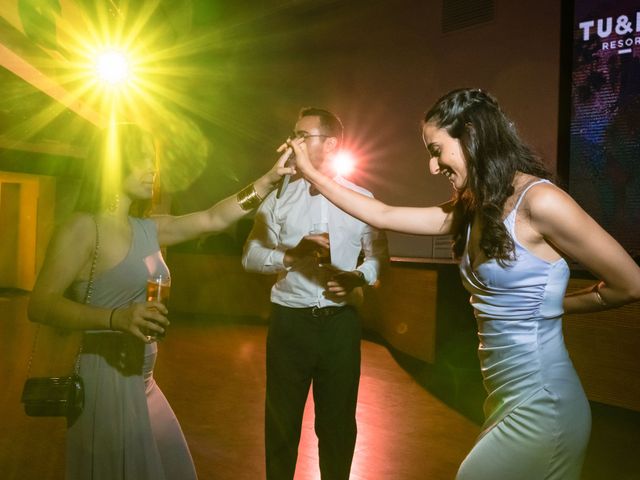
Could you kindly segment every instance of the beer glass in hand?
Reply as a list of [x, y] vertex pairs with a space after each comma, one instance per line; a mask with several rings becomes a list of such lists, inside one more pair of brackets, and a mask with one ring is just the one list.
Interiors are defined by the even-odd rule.
[[[157, 301], [166, 306], [169, 299], [171, 286], [171, 280], [169, 276], [165, 274], [165, 275], [160, 274], [158, 275], [154, 275], [148, 278], [146, 292], [147, 301]], [[147, 334], [154, 339], [157, 340], [163, 339], [166, 334], [151, 330], [148, 330]]]

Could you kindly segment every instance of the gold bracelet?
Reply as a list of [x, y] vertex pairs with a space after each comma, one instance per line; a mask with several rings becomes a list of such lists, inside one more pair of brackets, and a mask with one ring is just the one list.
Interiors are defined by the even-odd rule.
[[254, 183], [252, 183], [242, 190], [236, 194], [237, 203], [238, 203], [242, 210], [248, 211], [253, 209], [260, 205], [263, 199], [259, 196], [255, 189]]
[[592, 290], [593, 293], [595, 294], [597, 303], [601, 306], [605, 307], [607, 304], [604, 300], [599, 291], [600, 284], [596, 284]]

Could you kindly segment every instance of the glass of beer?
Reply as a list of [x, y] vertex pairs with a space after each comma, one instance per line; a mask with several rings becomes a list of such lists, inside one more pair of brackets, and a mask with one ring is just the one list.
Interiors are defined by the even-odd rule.
[[[146, 294], [147, 301], [157, 301], [166, 306], [170, 296], [171, 284], [170, 276], [166, 274], [160, 274], [149, 277], [147, 281]], [[146, 333], [156, 340], [164, 338], [165, 334], [150, 330]]]
[[[316, 252], [317, 259], [319, 267], [331, 265], [331, 255], [330, 248], [319, 248]], [[324, 222], [313, 224], [313, 228], [309, 233], [313, 235], [319, 235], [323, 236], [328, 240], [330, 240], [328, 223]]]

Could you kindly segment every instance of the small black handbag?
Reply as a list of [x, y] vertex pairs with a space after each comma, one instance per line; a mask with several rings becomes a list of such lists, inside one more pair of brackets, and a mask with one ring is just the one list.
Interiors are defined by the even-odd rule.
[[[67, 418], [67, 425], [72, 425], [82, 411], [84, 404], [84, 385], [82, 379], [78, 374], [79, 364], [79, 358], [82, 348], [81, 345], [76, 357], [73, 374], [64, 376], [36, 377], [28, 377], [25, 382], [21, 397], [25, 412], [29, 416], [37, 417], [48, 416], [54, 417], [59, 416]], [[89, 303], [93, 290], [93, 282], [99, 245], [98, 226], [96, 221], [96, 243], [94, 251], [91, 270], [84, 301], [85, 304]], [[29, 362], [29, 373], [31, 370], [31, 365], [37, 343], [38, 332], [36, 332], [33, 348]]]
[[36, 377], [28, 378], [25, 382], [21, 398], [27, 416], [65, 416], [71, 422], [81, 413], [84, 405], [84, 387], [82, 379], [78, 374], [68, 376], [58, 377]]

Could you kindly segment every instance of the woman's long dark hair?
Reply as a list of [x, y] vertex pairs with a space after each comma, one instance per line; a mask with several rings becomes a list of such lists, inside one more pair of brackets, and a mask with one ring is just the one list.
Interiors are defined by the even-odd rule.
[[[97, 132], [90, 142], [88, 152], [83, 171], [82, 185], [76, 202], [75, 211], [95, 214], [106, 208], [106, 204], [113, 199], [120, 188], [122, 180], [131, 172], [132, 166], [142, 155], [144, 142], [152, 135], [138, 125], [131, 123], [119, 123], [105, 128]], [[151, 201], [147, 200], [133, 201], [130, 214], [141, 217], [147, 216], [151, 209]], [[114, 143], [109, 147], [110, 142]]]
[[550, 174], [535, 154], [520, 139], [511, 121], [506, 117], [493, 97], [480, 89], [456, 89], [440, 98], [424, 117], [424, 123], [431, 123], [446, 130], [451, 137], [459, 140], [464, 156], [468, 173], [466, 188], [454, 194], [453, 252], [458, 259], [465, 249], [467, 227], [473, 219], [475, 214], [479, 212], [482, 228], [480, 248], [488, 259], [494, 258], [503, 265], [514, 257], [514, 244], [503, 223], [503, 213], [506, 200], [515, 192], [512, 183], [517, 171], [543, 178], [549, 178]]

